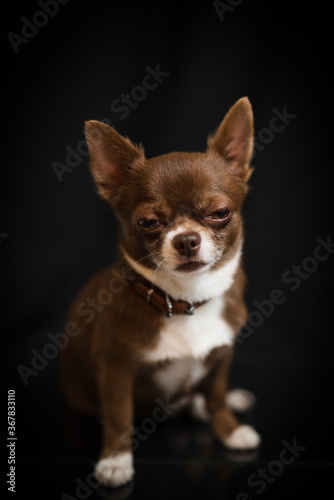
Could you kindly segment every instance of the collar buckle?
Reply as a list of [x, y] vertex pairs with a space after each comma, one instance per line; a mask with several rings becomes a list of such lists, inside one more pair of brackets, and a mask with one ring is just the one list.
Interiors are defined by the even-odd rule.
[[167, 306], [167, 317], [172, 317], [173, 313], [173, 307], [170, 298], [167, 293], [165, 293], [165, 297]]
[[193, 302], [191, 301], [188, 302], [188, 307], [185, 309], [185, 313], [189, 315], [193, 315], [195, 311], [195, 306]]

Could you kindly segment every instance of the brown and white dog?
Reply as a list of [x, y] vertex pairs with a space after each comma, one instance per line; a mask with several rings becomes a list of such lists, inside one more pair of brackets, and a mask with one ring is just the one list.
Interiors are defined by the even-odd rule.
[[247, 312], [243, 297], [245, 280], [240, 260], [243, 240], [241, 209], [247, 190], [247, 182], [252, 170], [249, 166], [253, 145], [253, 115], [248, 98], [241, 98], [230, 110], [213, 136], [209, 138], [206, 153], [175, 152], [149, 159], [145, 158], [143, 148], [137, 147], [106, 124], [96, 121], [86, 122], [86, 137], [90, 153], [90, 165], [99, 193], [112, 207], [120, 223], [120, 257], [115, 265], [97, 274], [80, 293], [71, 310], [68, 320], [77, 326], [77, 334], [63, 351], [62, 362], [64, 385], [70, 402], [76, 410], [103, 415], [103, 449], [94, 473], [104, 485], [118, 486], [130, 480], [134, 473], [131, 440], [135, 410], [147, 402], [147, 409], [156, 407], [157, 397], [171, 404], [186, 395], [189, 399], [193, 414], [210, 421], [214, 433], [223, 445], [231, 449], [252, 449], [259, 445], [260, 437], [252, 427], [239, 423], [227, 404], [228, 373], [236, 335], [246, 320]]

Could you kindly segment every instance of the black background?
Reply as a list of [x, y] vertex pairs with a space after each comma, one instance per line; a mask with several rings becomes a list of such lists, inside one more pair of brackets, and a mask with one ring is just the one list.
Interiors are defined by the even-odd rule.
[[[67, 146], [75, 150], [82, 141], [84, 120], [108, 118], [119, 132], [142, 144], [148, 157], [172, 151], [205, 151], [207, 135], [215, 129], [231, 105], [246, 94], [252, 103], [255, 119], [255, 135], [261, 147], [253, 161], [252, 187], [244, 208], [246, 236], [243, 261], [249, 278], [247, 300], [250, 310], [255, 310], [254, 301], [267, 300], [274, 289], [281, 289], [286, 299], [237, 349], [230, 382], [251, 390], [257, 395], [256, 424], [264, 440], [257, 463], [238, 467], [223, 480], [219, 458], [206, 475], [209, 491], [201, 480], [197, 468], [187, 475], [174, 459], [190, 460], [203, 445], [177, 452], [172, 443], [181, 431], [183, 438], [201, 434], [188, 423], [168, 424], [138, 450], [136, 488], [123, 492], [123, 498], [162, 498], [181, 495], [177, 485], [181, 482], [192, 498], [235, 498], [240, 490], [255, 496], [246, 479], [263, 462], [268, 463], [279, 456], [283, 440], [296, 440], [307, 448], [297, 462], [272, 483], [261, 497], [303, 498], [300, 492], [323, 489], [333, 461], [330, 405], [332, 314], [332, 292], [329, 283], [334, 259], [332, 255], [302, 277], [296, 290], [282, 280], [283, 274], [313, 255], [319, 237], [326, 241], [332, 230], [332, 121], [329, 7], [322, 4], [242, 1], [220, 16], [211, 2], [194, 3], [87, 2], [69, 1], [15, 53], [6, 34], [10, 32], [21, 35], [24, 15], [29, 21], [41, 8], [37, 2], [16, 2], [6, 7], [3, 40], [3, 141], [1, 199], [4, 204], [1, 212], [2, 316], [4, 352], [4, 402], [8, 388], [16, 391], [17, 421], [17, 497], [60, 498], [65, 491], [74, 496], [76, 476], [87, 477], [100, 445], [85, 446], [99, 430], [94, 427], [80, 438], [82, 449], [69, 450], [63, 424], [68, 419], [58, 380], [58, 359], [54, 359], [25, 386], [16, 367], [21, 364], [31, 367], [32, 349], [42, 352], [49, 334], [63, 330], [66, 310], [74, 294], [95, 271], [116, 260], [117, 245], [116, 225], [108, 206], [96, 195], [85, 157], [59, 181], [52, 166], [55, 161], [66, 165]], [[169, 73], [125, 119], [111, 110], [111, 103], [142, 83], [148, 67]], [[279, 132], [265, 133], [276, 110], [296, 116]], [[168, 480], [169, 490], [160, 487]]]

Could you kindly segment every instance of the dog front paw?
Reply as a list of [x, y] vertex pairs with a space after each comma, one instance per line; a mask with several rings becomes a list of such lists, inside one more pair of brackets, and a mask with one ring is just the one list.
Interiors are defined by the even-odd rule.
[[253, 427], [246, 425], [240, 425], [229, 435], [225, 438], [222, 439], [223, 444], [228, 448], [232, 450], [238, 450], [243, 451], [257, 448], [260, 445], [261, 439], [260, 435], [255, 431]]
[[131, 452], [124, 452], [122, 453], [116, 454], [100, 459], [95, 468], [95, 476], [102, 485], [109, 487], [116, 487], [125, 484], [131, 480], [134, 474], [133, 459]]

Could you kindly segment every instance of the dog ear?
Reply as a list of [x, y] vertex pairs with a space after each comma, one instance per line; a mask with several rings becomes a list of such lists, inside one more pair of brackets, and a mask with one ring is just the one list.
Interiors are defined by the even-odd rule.
[[243, 181], [246, 182], [254, 169], [249, 168], [249, 162], [252, 156], [254, 136], [253, 121], [253, 115], [251, 105], [247, 97], [243, 97], [237, 101], [229, 111], [216, 131], [208, 140], [208, 151], [214, 151], [224, 158], [230, 171], [242, 178]]
[[144, 152], [142, 146], [137, 147], [127, 138], [123, 137], [110, 126], [101, 122], [92, 120], [85, 122], [85, 135], [90, 155], [90, 167], [98, 189], [100, 196], [107, 201], [110, 201], [117, 188], [125, 181], [133, 163], [137, 159], [144, 158]]

